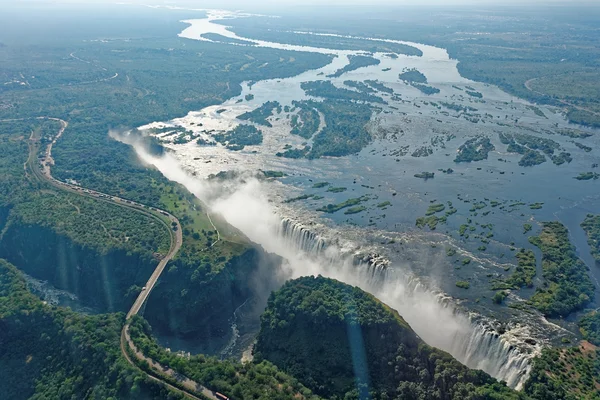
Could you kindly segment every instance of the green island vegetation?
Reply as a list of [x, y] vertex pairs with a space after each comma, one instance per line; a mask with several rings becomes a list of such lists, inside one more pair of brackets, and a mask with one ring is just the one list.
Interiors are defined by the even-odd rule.
[[526, 222], [523, 226], [523, 234], [526, 234], [531, 231], [533, 227], [532, 226], [531, 224], [527, 223]]
[[426, 180], [431, 179], [432, 179], [435, 177], [435, 173], [431, 172], [422, 172], [414, 175], [414, 177]]
[[542, 209], [544, 203], [540, 202], [535, 202], [537, 203], [531, 203], [529, 206], [529, 207], [531, 210], [535, 210]]
[[[297, 22], [286, 19], [284, 25], [279, 25], [274, 21], [268, 21], [263, 18], [260, 21], [261, 28], [257, 29], [256, 20], [252, 20], [252, 24], [240, 21], [233, 23], [235, 33], [241, 36], [255, 39], [295, 45], [326, 48], [330, 49], [390, 53], [386, 56], [396, 58], [398, 54], [421, 57], [423, 55], [422, 51], [415, 47], [399, 43], [385, 42], [352, 37], [329, 36], [306, 34], [299, 34], [289, 31], [290, 28], [289, 23], [296, 24]], [[300, 29], [301, 25], [296, 28]]]
[[586, 314], [580, 319], [578, 323], [580, 331], [584, 339], [588, 341], [592, 344], [596, 346], [600, 346], [600, 313], [597, 309]]
[[587, 236], [587, 240], [591, 250], [592, 255], [598, 264], [600, 264], [600, 215], [587, 214], [586, 218], [584, 220], [581, 225]]
[[533, 287], [533, 279], [536, 275], [536, 266], [537, 264], [535, 255], [533, 251], [522, 248], [515, 254], [518, 262], [517, 266], [512, 274], [507, 279], [494, 282], [493, 285], [493, 290], [502, 289], [519, 289], [525, 287]]
[[440, 93], [440, 89], [439, 89], [435, 87], [423, 84], [416, 83], [411, 81], [410, 85], [415, 88], [422, 92], [423, 94], [427, 95], [431, 95], [435, 94]]
[[272, 127], [272, 124], [266, 119], [273, 115], [273, 110], [277, 110], [279, 114], [282, 110], [280, 103], [276, 101], [269, 101], [252, 111], [237, 116], [237, 119], [250, 121], [263, 126]]
[[487, 207], [487, 203], [483, 201], [475, 202], [475, 200], [472, 204], [471, 209], [470, 207], [469, 211], [474, 213]]
[[439, 217], [435, 215], [431, 215], [431, 216], [422, 217], [418, 217], [415, 224], [418, 228], [422, 229], [426, 226], [428, 226], [430, 230], [435, 230], [439, 222], [440, 223], [444, 223], [446, 222], [446, 218], [445, 216]]
[[565, 348], [545, 348], [540, 356], [533, 359], [533, 367], [528, 380], [524, 385], [523, 392], [535, 399], [594, 400], [600, 397], [599, 389], [600, 385], [600, 349], [586, 342], [581, 342], [580, 346]]
[[597, 180], [600, 178], [600, 174], [595, 172], [583, 172], [585, 173], [581, 173], [577, 176], [573, 178], [579, 180], [581, 181], [584, 180]]
[[374, 93], [377, 91], [368, 85], [362, 82], [357, 81], [345, 80], [347, 81], [343, 81], [344, 85], [357, 89], [359, 91], [366, 93]]
[[560, 148], [560, 144], [557, 142], [550, 139], [537, 137], [533, 135], [516, 133], [511, 134], [505, 133], [499, 133], [500, 139], [503, 144], [514, 145], [512, 146], [518, 145], [526, 147], [532, 150], [542, 150], [546, 155], [551, 155]]
[[357, 206], [361, 203], [369, 200], [371, 196], [365, 195], [358, 198], [352, 198], [345, 201], [341, 203], [335, 204], [328, 204], [325, 206], [318, 208], [317, 211], [329, 213], [334, 213], [342, 209]]
[[552, 131], [546, 131], [550, 134], [559, 134], [559, 135], [568, 137], [576, 139], [584, 139], [593, 136], [593, 134], [589, 132], [581, 130], [568, 128], [563, 128], [561, 129], [556, 129]]
[[347, 209], [344, 213], [345, 215], [349, 215], [361, 213], [367, 209], [365, 206], [354, 206], [356, 207], [351, 207]]
[[523, 156], [519, 162], [519, 166], [527, 167], [532, 166], [539, 165], [547, 161], [546, 160], [545, 156], [539, 152], [534, 150], [524, 150]]
[[588, 275], [588, 267], [577, 257], [574, 246], [570, 243], [567, 229], [560, 222], [545, 222], [542, 231], [538, 237], [530, 237], [529, 241], [542, 250], [542, 266], [544, 282], [543, 287], [537, 287], [535, 293], [531, 298], [531, 303], [545, 315], [551, 317], [566, 317], [571, 313], [585, 307], [594, 297], [594, 285]]
[[438, 204], [431, 204], [428, 208], [425, 215], [428, 216], [433, 215], [439, 212], [441, 212], [445, 210], [445, 205], [440, 203], [436, 203]]
[[467, 281], [457, 281], [455, 285], [460, 288], [465, 289], [469, 289], [470, 287], [470, 283]]
[[537, 150], [540, 150], [551, 158], [552, 162], [557, 165], [572, 161], [571, 153], [562, 152], [557, 155], [554, 154], [560, 147], [559, 143], [550, 139], [544, 138], [526, 134], [517, 134], [499, 133], [501, 143], [508, 145], [507, 152], [522, 154], [523, 156], [519, 163], [520, 166], [531, 166], [538, 165], [546, 161], [546, 157]]
[[285, 158], [296, 159], [302, 158], [306, 156], [307, 156], [310, 151], [310, 146], [306, 146], [302, 148], [289, 148], [282, 152], [278, 152], [277, 151], [276, 156]]
[[264, 171], [261, 170], [262, 174], [267, 178], [281, 178], [287, 176], [287, 174], [281, 171], [274, 171], [270, 170]]
[[442, 101], [438, 102], [440, 104], [446, 108], [447, 108], [454, 111], [467, 113], [468, 112], [477, 112], [478, 110], [479, 109], [469, 106], [461, 105], [454, 103], [450, 103]]
[[328, 182], [317, 182], [319, 183], [314, 183], [312, 186], [312, 188], [318, 189], [328, 187], [326, 186], [330, 186], [330, 183]]
[[[541, 17], [539, 13], [513, 9], [506, 12], [512, 20], [501, 19], [490, 21], [489, 15], [479, 14], [469, 10], [446, 17], [447, 24], [440, 24], [438, 20], [420, 10], [405, 13], [407, 17], [401, 27], [392, 19], [377, 18], [377, 25], [373, 27], [372, 20], [363, 16], [348, 16], [344, 22], [336, 22], [330, 18], [321, 22], [322, 30], [335, 31], [343, 35], [353, 35], [353, 26], [360, 26], [365, 35], [378, 36], [429, 44], [446, 49], [451, 59], [459, 60], [458, 69], [461, 76], [471, 80], [495, 85], [507, 92], [536, 104], [566, 107], [569, 111], [567, 116], [571, 122], [589, 126], [600, 126], [600, 106], [597, 100], [600, 96], [600, 74], [596, 68], [600, 50], [593, 45], [599, 37], [594, 24], [589, 22], [589, 7], [579, 5], [569, 8], [557, 7]], [[358, 43], [349, 38], [331, 37], [311, 35], [297, 35], [290, 32], [291, 27], [301, 30], [318, 22], [313, 19], [294, 17], [275, 21], [265, 18], [248, 21], [237, 20], [232, 23], [234, 31], [247, 37], [296, 44], [326, 44], [335, 48], [352, 49]], [[379, 46], [393, 45], [377, 41], [363, 41], [362, 50], [372, 51]], [[554, 34], [542, 41], [538, 33], [546, 30]], [[487, 26], [485, 39], [480, 33], [483, 23]], [[454, 85], [455, 89], [463, 91], [462, 85]]]
[[555, 165], [561, 165], [565, 163], [570, 163], [573, 159], [570, 153], [566, 152], [561, 152], [557, 155], [553, 155], [551, 156], [550, 157], [552, 161]]
[[406, 82], [413, 83], [420, 83], [424, 84], [428, 83], [426, 76], [416, 69], [407, 69], [400, 74], [399, 75], [399, 79]]
[[341, 193], [347, 191], [347, 188], [345, 187], [329, 187], [327, 190], [327, 192], [336, 193]]
[[391, 202], [389, 201], [385, 201], [383, 202], [382, 202], [378, 204], [377, 205], [378, 208], [382, 208], [385, 209], [387, 207], [391, 206]]
[[593, 149], [590, 147], [582, 144], [578, 142], [573, 142], [578, 148], [584, 150], [586, 152], [591, 152]]
[[215, 42], [240, 45], [253, 46], [257, 44], [251, 41], [250, 41], [233, 38], [228, 37], [215, 33], [205, 33], [201, 35], [202, 37]]
[[423, 157], [427, 157], [433, 154], [433, 149], [429, 146], [422, 146], [418, 148], [411, 154], [411, 156], [416, 158]]
[[241, 363], [231, 360], [220, 360], [215, 357], [208, 357], [204, 355], [196, 355], [189, 357], [184, 357], [160, 347], [152, 335], [152, 330], [149, 324], [143, 318], [135, 316], [130, 326], [130, 335], [137, 348], [148, 357], [192, 380], [233, 398], [242, 400], [257, 399], [270, 399], [275, 398], [283, 400], [304, 399], [319, 399], [296, 379], [278, 369], [277, 367], [267, 361]]
[[443, 212], [447, 207], [443, 204], [439, 203], [430, 205], [427, 210], [425, 216], [417, 218], [415, 224], [417, 228], [423, 229], [426, 225], [431, 230], [435, 230], [439, 222], [440, 223], [445, 224], [447, 221], [447, 217], [457, 212], [455, 208], [454, 209], [449, 201], [449, 210], [447, 210], [443, 216], [438, 216], [434, 214]]
[[478, 136], [467, 141], [459, 147], [457, 154], [454, 160], [454, 162], [458, 163], [463, 162], [468, 162], [479, 161], [487, 159], [490, 152], [496, 149], [488, 137]]
[[0, 324], [2, 328], [2, 345], [0, 349], [0, 389], [4, 398], [11, 399], [31, 398], [36, 399], [67, 398], [84, 394], [90, 398], [105, 399], [183, 399], [183, 396], [168, 391], [159, 384], [132, 366], [124, 359], [120, 350], [120, 335], [124, 320], [124, 314], [83, 315], [67, 309], [44, 304], [39, 298], [30, 293], [20, 272], [12, 265], [0, 258]]
[[290, 122], [292, 127], [291, 134], [297, 135], [306, 139], [310, 139], [318, 130], [320, 123], [320, 116], [318, 110], [309, 106], [309, 104], [305, 102], [301, 102], [293, 101], [293, 105], [299, 109], [297, 114], [292, 115]]
[[213, 135], [213, 138], [218, 142], [224, 145], [229, 149], [234, 150], [241, 150], [248, 145], [258, 145], [262, 143], [263, 139], [263, 133], [253, 125], [248, 125], [240, 124], [232, 130], [227, 132]]
[[339, 157], [351, 154], [357, 153], [370, 143], [372, 139], [371, 134], [367, 131], [366, 126], [370, 120], [372, 115], [372, 110], [370, 106], [366, 104], [359, 104], [351, 102], [339, 100], [327, 99], [321, 102], [313, 101], [302, 102], [308, 106], [316, 109], [323, 114], [325, 121], [325, 127], [317, 134], [313, 138], [312, 148], [309, 147], [304, 149], [305, 153], [304, 156], [310, 159], [319, 158], [325, 156]]
[[349, 64], [339, 69], [334, 73], [326, 77], [335, 78], [340, 76], [347, 72], [353, 71], [365, 67], [380, 64], [380, 60], [374, 58], [369, 56], [357, 55], [348, 55]]
[[530, 110], [534, 112], [537, 116], [548, 119], [547, 118], [546, 116], [543, 112], [539, 107], [532, 105], [527, 105], [526, 107]]
[[373, 88], [381, 92], [387, 93], [390, 94], [394, 94], [394, 90], [386, 86], [382, 83], [376, 80], [365, 80], [364, 82]]
[[510, 278], [508, 280], [509, 283], [518, 288], [525, 287], [533, 287], [533, 279], [536, 274], [536, 260], [534, 252], [531, 250], [522, 249], [514, 256], [518, 259], [518, 264]]
[[492, 302], [496, 304], [502, 304], [508, 295], [507, 292], [503, 291], [497, 291], [492, 298]]
[[483, 99], [483, 94], [479, 92], [475, 91], [467, 90], [464, 92], [467, 93], [469, 96], [481, 99], [482, 97]]
[[[435, 398], [437, 393], [443, 392], [446, 399], [473, 399], [478, 398], [517, 399], [521, 396], [481, 371], [471, 370], [454, 360], [449, 354], [429, 346], [422, 341], [398, 313], [364, 291], [337, 281], [319, 276], [301, 278], [287, 282], [282, 288], [270, 296], [267, 308], [261, 318], [261, 328], [255, 348], [255, 361], [268, 360], [286, 372], [292, 373], [301, 382], [318, 395], [328, 398], [402, 398]], [[353, 359], [352, 345], [354, 338], [362, 337], [364, 363], [356, 364]]]
[[314, 198], [315, 195], [313, 194], [305, 194], [303, 195], [302, 195], [285, 200], [284, 203], [292, 203], [298, 201], [305, 200], [309, 199]]
[[423, 94], [430, 95], [440, 93], [440, 89], [427, 85], [428, 82], [426, 76], [419, 71], [415, 69], [406, 69], [399, 75], [399, 79], [422, 92]]
[[319, 97], [332, 100], [351, 101], [358, 101], [368, 103], [375, 103], [386, 104], [386, 101], [382, 98], [368, 93], [360, 92], [343, 88], [339, 88], [329, 81], [312, 81], [308, 82], [303, 82], [300, 87], [305, 91], [308, 96]]
[[254, 95], [250, 93], [248, 95], [247, 93], [244, 97], [246, 101], [250, 101], [254, 99]]

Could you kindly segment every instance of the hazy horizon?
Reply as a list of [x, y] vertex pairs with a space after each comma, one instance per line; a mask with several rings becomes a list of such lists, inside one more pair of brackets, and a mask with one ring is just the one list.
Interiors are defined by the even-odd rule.
[[13, 4], [47, 5], [52, 4], [60, 5], [75, 4], [85, 5], [94, 4], [105, 4], [109, 5], [120, 4], [156, 5], [198, 8], [243, 8], [247, 9], [258, 8], [279, 8], [283, 6], [310, 6], [314, 7], [349, 6], [362, 6], [383, 5], [400, 6], [404, 5], [413, 6], [448, 6], [467, 5], [490, 6], [517, 6], [540, 5], [587, 5], [591, 6], [599, 4], [595, 1], [587, 0], [462, 0], [331, 0], [324, 4], [319, 0], [261, 0], [250, 3], [244, 0], [223, 0], [219, 1], [211, 0], [206, 1], [190, 0], [156, 0], [152, 1], [140, 0], [119, 1], [111, 0], [52, 0], [48, 1], [32, 0], [16, 0]]

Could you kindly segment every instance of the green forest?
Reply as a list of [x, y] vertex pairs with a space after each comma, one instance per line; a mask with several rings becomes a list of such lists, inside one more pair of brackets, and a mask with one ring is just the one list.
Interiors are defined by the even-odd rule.
[[594, 297], [594, 286], [588, 274], [588, 267], [578, 258], [574, 247], [569, 240], [569, 232], [560, 222], [548, 222], [543, 224], [543, 229], [538, 237], [530, 237], [529, 241], [542, 251], [542, 266], [544, 282], [543, 287], [538, 287], [531, 299], [534, 306], [547, 316], [556, 317], [566, 317], [571, 313], [585, 307]]
[[107, 314], [91, 316], [76, 313], [66, 309], [47, 305], [29, 292], [23, 279], [15, 267], [0, 259], [0, 344], [0, 390], [5, 399], [70, 399], [74, 396], [92, 399], [183, 399], [177, 395], [169, 392], [125, 361], [120, 352], [120, 334], [124, 319], [124, 314]]
[[240, 363], [232, 360], [221, 361], [217, 358], [198, 355], [187, 358], [167, 351], [158, 345], [151, 335], [152, 331], [149, 324], [140, 317], [136, 317], [131, 325], [130, 332], [135, 344], [144, 354], [157, 361], [162, 365], [167, 366], [195, 381], [229, 396], [233, 399], [245, 400], [250, 399], [263, 400], [278, 399], [283, 400], [290, 399], [319, 399], [294, 378], [280, 370], [268, 361]]
[[518, 399], [523, 397], [481, 371], [470, 370], [452, 358], [449, 354], [428, 346], [416, 335], [400, 315], [364, 291], [337, 281], [319, 276], [301, 278], [287, 282], [281, 289], [270, 296], [267, 308], [261, 318], [261, 329], [255, 349], [255, 359], [270, 361], [286, 372], [291, 373], [316, 393], [330, 399], [355, 399], [362, 398], [385, 399], [428, 399], [432, 398], [451, 399]]
[[598, 265], [600, 262], [600, 215], [588, 214], [585, 219], [581, 224], [581, 226], [587, 234], [588, 239], [588, 243], [591, 249], [591, 252]]
[[[37, 29], [25, 32], [9, 12], [0, 14], [0, 330], [0, 397], [11, 399], [183, 399], [148, 376], [146, 364], [129, 365], [120, 348], [126, 312], [172, 245], [176, 225], [153, 207], [170, 212], [180, 221], [183, 244], [175, 257], [169, 261], [145, 306], [146, 317], [131, 320], [131, 336], [143, 353], [164, 365], [234, 399], [458, 399], [599, 399], [600, 333], [598, 311], [589, 310], [595, 288], [562, 223], [545, 223], [541, 233], [529, 240], [542, 252], [543, 285], [536, 287], [530, 303], [549, 318], [572, 316], [586, 342], [569, 348], [546, 348], [534, 362], [530, 380], [520, 394], [482, 372], [468, 369], [446, 353], [424, 344], [398, 313], [364, 291], [323, 277], [298, 278], [270, 296], [252, 362], [243, 363], [200, 355], [183, 357], [162, 347], [157, 336], [217, 342], [229, 336], [233, 311], [257, 294], [251, 280], [261, 278], [266, 287], [276, 286], [274, 272], [283, 260], [267, 253], [217, 216], [209, 215], [206, 206], [184, 187], [166, 179], [158, 170], [140, 163], [131, 147], [110, 138], [109, 131], [122, 131], [158, 120], [170, 120], [241, 94], [241, 83], [290, 77], [328, 65], [331, 55], [262, 48], [218, 35], [205, 36], [214, 42], [185, 40], [177, 36], [189, 14], [174, 10], [165, 18], [141, 7], [127, 24], [121, 15], [82, 14], [76, 23], [54, 12], [34, 17]], [[591, 44], [598, 32], [586, 29], [578, 38], [567, 29], [549, 37], [549, 46], [543, 46], [537, 37], [520, 33], [527, 27], [513, 20], [505, 33], [489, 20], [491, 35], [474, 39], [461, 36], [481, 29], [480, 22], [460, 26], [464, 34], [446, 32], [444, 23], [426, 35], [411, 22], [377, 24], [378, 34], [446, 46], [465, 77], [491, 83], [529, 100], [566, 107], [570, 121], [599, 127], [597, 51]], [[301, 86], [312, 99], [294, 103], [292, 133], [308, 141], [299, 147], [282, 149], [281, 157], [313, 159], [357, 154], [374, 140], [367, 125], [392, 90], [374, 79], [363, 84], [346, 80], [346, 90], [327, 81], [307, 82]], [[409, 45], [346, 37], [324, 36], [269, 30], [288, 19], [272, 19], [261, 26], [249, 18], [231, 21], [235, 30], [252, 37], [296, 44], [364, 51], [333, 76], [378, 63], [371, 52], [420, 57], [423, 52]], [[269, 118], [282, 111], [279, 102], [269, 102], [237, 117], [246, 122], [214, 138], [234, 151], [263, 142], [263, 132], [253, 124], [270, 127]], [[550, 139], [516, 133], [502, 137], [509, 151], [524, 155], [519, 165], [539, 165], [549, 158], [558, 166], [574, 159]], [[53, 148], [55, 179], [144, 204], [136, 208], [62, 188], [41, 175], [40, 158], [61, 127], [60, 122], [49, 118], [60, 118], [69, 124]], [[42, 300], [30, 292], [23, 273], [72, 294], [94, 314], [82, 314]], [[531, 288], [536, 274], [534, 251], [523, 249], [516, 254], [518, 266], [498, 290]], [[476, 137], [461, 145], [455, 162], [483, 161], [494, 147], [488, 138]], [[347, 200], [319, 208], [323, 213], [368, 214], [363, 203], [376, 197], [355, 195]], [[582, 224], [596, 260], [600, 260], [600, 217], [590, 214]], [[398, 76], [425, 94], [439, 93], [420, 72], [410, 70]], [[416, 222], [435, 230], [445, 206], [432, 202], [426, 216]], [[373, 33], [360, 18], [347, 27], [332, 26], [332, 33], [352, 29], [367, 36]], [[156, 140], [146, 143], [155, 155], [167, 151]], [[328, 193], [352, 192], [349, 187], [329, 187]], [[477, 111], [473, 108], [447, 105], [453, 111]], [[596, 150], [575, 142], [583, 155]], [[595, 180], [597, 173], [582, 173], [581, 180]], [[282, 172], [264, 171], [265, 177], [284, 177]], [[323, 198], [315, 194], [288, 200]], [[175, 132], [182, 143], [187, 132]], [[481, 95], [471, 90], [474, 103]], [[380, 209], [391, 204], [380, 199]], [[52, 27], [58, 36], [45, 34]], [[418, 177], [434, 177], [433, 171]]]

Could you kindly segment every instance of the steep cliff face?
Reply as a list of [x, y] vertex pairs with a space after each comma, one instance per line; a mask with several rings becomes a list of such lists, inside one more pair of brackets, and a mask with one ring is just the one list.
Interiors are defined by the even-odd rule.
[[31, 225], [14, 222], [6, 230], [0, 242], [0, 258], [4, 258], [26, 273], [38, 279], [46, 280], [56, 287], [77, 295], [82, 304], [102, 312], [115, 311], [126, 311], [133, 302], [136, 292], [127, 293], [132, 285], [143, 286], [156, 266], [157, 261], [149, 254], [141, 254], [129, 253], [123, 250], [113, 250], [106, 253], [101, 253], [93, 249], [79, 245], [66, 236], [60, 235], [49, 228], [37, 225]]
[[81, 315], [64, 308], [46, 305], [27, 290], [25, 282], [18, 270], [0, 258], [0, 398], [8, 400], [29, 399], [87, 398], [92, 399], [161, 399], [172, 398], [162, 386], [149, 379], [145, 379], [141, 372], [129, 366], [120, 353], [120, 334], [124, 321], [124, 314]]
[[297, 378], [316, 393], [325, 397], [352, 398], [385, 398], [414, 399], [423, 398], [450, 399], [465, 399], [502, 398], [516, 398], [520, 396], [482, 371], [471, 370], [459, 363], [448, 354], [425, 344], [398, 314], [369, 294], [359, 289], [331, 279], [307, 277], [288, 282], [269, 298], [268, 306], [261, 319], [261, 329], [255, 349], [256, 360], [266, 359]]
[[[273, 286], [275, 272], [281, 263], [281, 258], [263, 252], [261, 248], [249, 247], [239, 255], [230, 258], [219, 271], [206, 275], [205, 279], [196, 282], [190, 277], [191, 269], [180, 266], [177, 259], [170, 263], [167, 270], [149, 297], [144, 315], [158, 335], [174, 336], [199, 342], [224, 337], [230, 333], [230, 323], [235, 309], [247, 300], [264, 294], [256, 291], [263, 291], [265, 286]], [[258, 274], [263, 274], [261, 289], [256, 284]]]

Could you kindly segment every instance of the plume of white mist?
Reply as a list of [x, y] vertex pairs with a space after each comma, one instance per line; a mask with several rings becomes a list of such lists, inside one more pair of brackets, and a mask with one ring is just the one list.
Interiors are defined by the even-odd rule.
[[167, 178], [183, 185], [207, 205], [211, 211], [220, 214], [230, 224], [241, 231], [252, 241], [262, 246], [267, 252], [274, 253], [285, 259], [284, 269], [288, 278], [293, 278], [310, 275], [323, 275], [357, 286], [372, 293], [399, 312], [422, 338], [430, 344], [450, 351], [454, 335], [467, 334], [470, 324], [466, 318], [457, 316], [452, 307], [445, 308], [432, 293], [418, 286], [409, 288], [405, 280], [394, 279], [375, 285], [368, 280], [364, 272], [353, 264], [352, 258], [333, 246], [329, 246], [320, 257], [305, 253], [292, 245], [279, 233], [281, 218], [267, 199], [263, 185], [259, 180], [250, 178], [229, 186], [225, 183], [200, 179], [189, 174], [183, 170], [177, 160], [168, 153], [160, 157], [150, 155], [135, 137], [112, 131], [111, 137], [133, 146], [141, 162], [155, 166]]
[[[501, 379], [510, 380], [509, 384], [518, 388], [527, 376], [528, 364], [525, 356], [513, 353], [509, 344], [490, 337], [482, 328], [472, 323], [466, 315], [456, 312], [454, 306], [437, 298], [435, 294], [420, 285], [419, 281], [413, 279], [408, 267], [395, 264], [384, 280], [374, 280], [366, 265], [356, 266], [352, 253], [329, 244], [323, 251], [309, 253], [281, 232], [282, 219], [267, 199], [265, 183], [253, 178], [221, 181], [200, 179], [187, 173], [173, 156], [167, 153], [159, 157], [150, 154], [140, 140], [134, 136], [112, 131], [111, 137], [133, 146], [141, 161], [158, 169], [167, 178], [183, 185], [206, 205], [210, 211], [221, 215], [226, 221], [268, 252], [278, 255], [285, 260], [281, 268], [262, 268], [261, 274], [266, 274], [271, 281], [282, 283], [286, 279], [312, 275], [322, 275], [359, 287], [375, 296], [398, 312], [425, 342], [448, 352], [471, 368], [481, 369]], [[431, 259], [424, 262], [436, 262]]]

